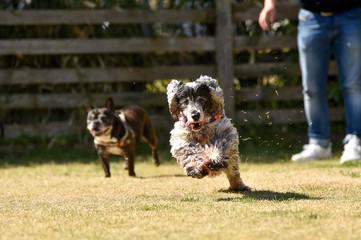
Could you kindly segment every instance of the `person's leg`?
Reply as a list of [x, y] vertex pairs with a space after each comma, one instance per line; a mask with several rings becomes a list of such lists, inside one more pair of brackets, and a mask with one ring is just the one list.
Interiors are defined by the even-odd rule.
[[331, 51], [330, 27], [331, 20], [330, 18], [321, 16], [312, 12], [301, 9], [299, 15], [298, 38], [299, 59], [302, 75], [302, 80], [305, 112], [308, 124], [308, 133], [311, 144], [318, 144], [324, 147], [328, 146], [330, 133], [329, 112], [327, 93], [327, 84], [328, 68]]
[[299, 61], [301, 69], [305, 112], [308, 124], [309, 145], [305, 145], [303, 151], [297, 154], [293, 155], [291, 160], [299, 162], [304, 161], [310, 161], [318, 159], [327, 158], [331, 157], [331, 146], [329, 138], [330, 132], [329, 113], [327, 93], [327, 84], [328, 68], [331, 51], [331, 43], [329, 31], [330, 19], [311, 12], [306, 10], [301, 9], [299, 13], [298, 38]]
[[333, 44], [334, 53], [338, 66], [339, 76], [344, 98], [344, 105], [346, 117], [346, 133], [357, 135], [361, 138], [361, 8], [359, 9], [353, 10], [340, 14], [335, 17], [335, 23], [337, 26], [337, 30]]
[[361, 160], [361, 148], [360, 144], [361, 132], [361, 7], [335, 16], [335, 22], [336, 30], [333, 45], [334, 54], [337, 61], [341, 86], [344, 98], [344, 106], [346, 117], [346, 136], [344, 140], [345, 146], [345, 150], [341, 158], [341, 163], [349, 161], [354, 161]]

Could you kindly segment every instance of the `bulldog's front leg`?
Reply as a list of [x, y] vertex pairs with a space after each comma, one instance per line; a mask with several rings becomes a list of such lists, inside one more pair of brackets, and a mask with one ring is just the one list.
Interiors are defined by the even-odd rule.
[[97, 151], [99, 159], [102, 165], [104, 170], [105, 176], [107, 178], [111, 176], [109, 165], [109, 156], [108, 152], [107, 152], [105, 147], [100, 145], [95, 145], [95, 147]]

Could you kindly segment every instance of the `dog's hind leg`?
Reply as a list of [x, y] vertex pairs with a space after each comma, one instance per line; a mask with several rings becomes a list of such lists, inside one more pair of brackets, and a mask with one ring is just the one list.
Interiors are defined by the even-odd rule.
[[150, 121], [150, 119], [148, 118], [145, 123], [143, 131], [143, 138], [147, 143], [150, 147], [152, 151], [152, 159], [153, 163], [157, 166], [161, 165], [160, 164], [158, 156], [158, 140], [156, 134], [156, 133], [152, 124]]
[[157, 147], [153, 148], [152, 149], [152, 159], [153, 163], [157, 166], [161, 165], [160, 164], [159, 160], [158, 155]]

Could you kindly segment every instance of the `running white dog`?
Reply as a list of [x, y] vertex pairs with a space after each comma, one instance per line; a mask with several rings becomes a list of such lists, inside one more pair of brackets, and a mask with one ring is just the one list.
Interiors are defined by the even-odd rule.
[[170, 142], [172, 155], [176, 158], [181, 167], [183, 167], [186, 175], [196, 178], [202, 178], [207, 175], [211, 177], [219, 175], [223, 172], [227, 175], [230, 185], [229, 189], [233, 191], [239, 191], [250, 190], [250, 188], [244, 184], [240, 176], [239, 169], [239, 165], [240, 161], [238, 147], [239, 142], [238, 132], [229, 119], [225, 116], [223, 92], [215, 79], [207, 76], [201, 76], [195, 82], [185, 83], [173, 79], [167, 87], [167, 95], [171, 116], [178, 121], [174, 124], [174, 128], [171, 132]]

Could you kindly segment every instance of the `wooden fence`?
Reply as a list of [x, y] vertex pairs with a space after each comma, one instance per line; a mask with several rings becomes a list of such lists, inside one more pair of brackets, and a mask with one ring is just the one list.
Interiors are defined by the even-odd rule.
[[[12, 86], [35, 86], [43, 84], [54, 86], [61, 84], [95, 84], [152, 83], [156, 80], [169, 79], [195, 79], [203, 73], [218, 78], [224, 90], [228, 115], [233, 117], [236, 124], [265, 123], [292, 123], [305, 121], [302, 105], [289, 108], [273, 108], [267, 105], [263, 108], [241, 107], [246, 104], [273, 101], [296, 101], [303, 103], [300, 82], [293, 86], [279, 86], [275, 87], [259, 84], [235, 87], [235, 81], [242, 79], [259, 83], [268, 76], [280, 74], [286, 76], [300, 78], [300, 72], [297, 61], [271, 61], [263, 62], [257, 60], [257, 51], [295, 50], [297, 46], [295, 34], [289, 35], [268, 35], [264, 33], [255, 38], [234, 34], [234, 25], [240, 22], [251, 21], [256, 22], [262, 6], [257, 5], [239, 6], [229, 0], [217, 0], [215, 9], [163, 10], [144, 10], [122, 9], [96, 10], [46, 10], [0, 11], [0, 26], [74, 25], [109, 24], [191, 23], [202, 22], [215, 25], [216, 30], [213, 36], [190, 37], [138, 38], [111, 38], [37, 39], [26, 38], [18, 39], [0, 39], [0, 56], [11, 56], [66, 55], [128, 54], [147, 53], [159, 54], [190, 52], [210, 52], [216, 57], [214, 64], [196, 64], [168, 65], [136, 66], [61, 68], [24, 68], [0, 69], [0, 116], [5, 124], [5, 138], [12, 138], [22, 135], [58, 136], [76, 134], [85, 130], [85, 122], [84, 113], [78, 114], [83, 109], [86, 101], [91, 101], [94, 105], [101, 106], [107, 97], [112, 96], [118, 106], [136, 103], [146, 108], [151, 107], [160, 110], [151, 112], [151, 117], [157, 128], [169, 130], [174, 122], [169, 118], [167, 102], [165, 93], [133, 92], [118, 90], [99, 93], [75, 91], [36, 93], [5, 91]], [[27, 115], [40, 109], [67, 109], [66, 116], [61, 120], [34, 120], [11, 122], [5, 117], [11, 112], [27, 110]], [[297, 20], [298, 4], [293, 0], [280, 2], [278, 6], [278, 19]], [[332, 108], [331, 112], [333, 121], [343, 120], [342, 108]], [[237, 63], [235, 56], [244, 53], [249, 54], [249, 62]], [[337, 74], [335, 63], [331, 63], [329, 75]]]

